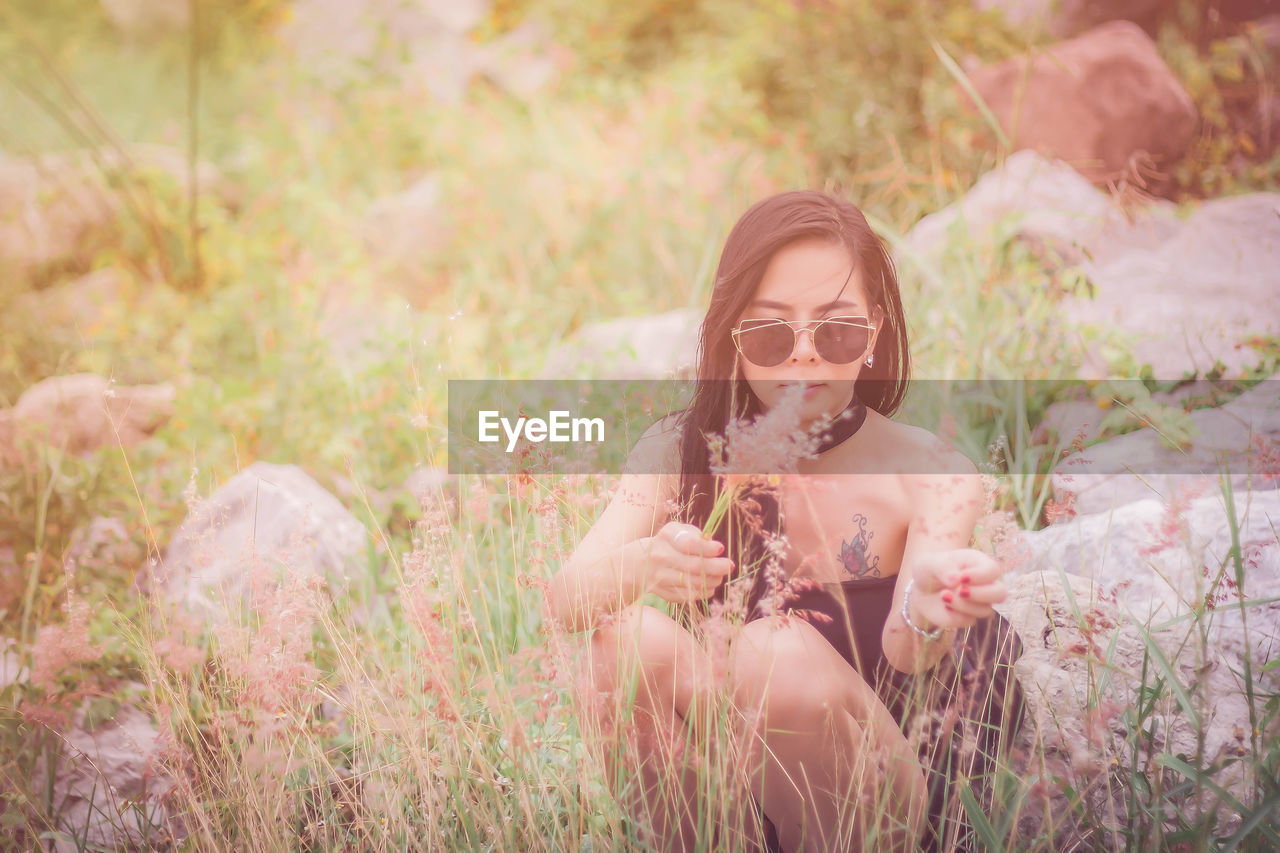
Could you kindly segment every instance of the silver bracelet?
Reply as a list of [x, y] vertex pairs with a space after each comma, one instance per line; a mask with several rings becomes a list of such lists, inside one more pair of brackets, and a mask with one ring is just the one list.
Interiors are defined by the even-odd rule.
[[913, 622], [909, 615], [909, 602], [910, 596], [914, 583], [914, 577], [908, 583], [904, 595], [902, 610], [902, 617], [905, 623], [918, 634], [927, 640], [937, 639], [942, 634], [945, 629], [941, 627], [937, 628], [930, 633], [922, 629]]

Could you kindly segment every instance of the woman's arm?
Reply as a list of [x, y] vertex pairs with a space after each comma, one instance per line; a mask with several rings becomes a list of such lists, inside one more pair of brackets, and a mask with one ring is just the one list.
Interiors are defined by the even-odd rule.
[[[990, 615], [989, 601], [1005, 598], [998, 564], [987, 555], [969, 547], [976, 522], [983, 510], [983, 495], [980, 477], [972, 462], [956, 451], [948, 451], [938, 474], [903, 475], [915, 509], [909, 528], [892, 607], [883, 628], [882, 645], [886, 660], [896, 669], [905, 673], [918, 673], [932, 668], [952, 647], [956, 631]], [[905, 623], [901, 612], [907, 585], [914, 580], [910, 603], [911, 621], [926, 631], [939, 627], [946, 629], [938, 639], [927, 640]], [[967, 574], [971, 598], [957, 599], [961, 578]], [[954, 610], [947, 610], [944, 594], [952, 596]]]
[[[619, 610], [651, 590], [668, 601], [686, 601], [707, 597], [731, 568], [730, 561], [719, 557], [720, 543], [704, 538], [694, 526], [668, 521], [670, 503], [677, 495], [678, 474], [624, 473], [611, 503], [550, 582], [546, 597], [547, 617], [572, 631], [589, 630], [601, 615]], [[631, 472], [678, 471], [678, 432], [667, 418], [654, 425], [638, 440], [626, 466]]]
[[546, 599], [547, 617], [571, 631], [585, 630], [593, 626], [598, 616], [626, 607], [643, 593], [643, 582], [639, 568], [645, 552], [645, 539], [652, 536], [665, 520], [665, 494], [675, 491], [664, 482], [672, 479], [671, 475], [625, 474], [608, 506], [550, 582]]

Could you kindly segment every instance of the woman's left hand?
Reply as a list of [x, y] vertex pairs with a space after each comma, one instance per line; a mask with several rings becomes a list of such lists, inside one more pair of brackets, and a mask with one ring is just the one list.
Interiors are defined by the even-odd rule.
[[989, 617], [995, 612], [992, 605], [1006, 600], [1007, 590], [1000, 578], [1004, 571], [999, 563], [989, 555], [975, 549], [966, 548], [950, 550], [927, 552], [917, 556], [912, 566], [913, 586], [910, 603], [913, 620], [921, 618], [933, 626], [952, 628], [970, 627], [978, 621]]

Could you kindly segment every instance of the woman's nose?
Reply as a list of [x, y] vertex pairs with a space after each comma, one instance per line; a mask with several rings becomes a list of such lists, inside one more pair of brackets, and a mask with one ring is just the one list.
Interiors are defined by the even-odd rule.
[[809, 361], [818, 361], [818, 355], [813, 340], [813, 330], [809, 328], [804, 328], [799, 330], [796, 336], [795, 346], [790, 359], [792, 362]]

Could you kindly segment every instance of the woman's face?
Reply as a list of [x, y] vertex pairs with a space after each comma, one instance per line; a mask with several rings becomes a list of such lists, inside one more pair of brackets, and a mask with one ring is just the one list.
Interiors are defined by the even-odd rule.
[[774, 254], [752, 299], [735, 324], [735, 328], [747, 320], [773, 318], [790, 321], [796, 329], [804, 329], [824, 318], [856, 316], [866, 318], [876, 327], [871, 331], [866, 350], [848, 364], [828, 362], [815, 347], [813, 335], [805, 330], [796, 336], [794, 349], [779, 365], [763, 367], [739, 355], [741, 374], [767, 409], [775, 406], [789, 384], [802, 383], [806, 386], [800, 418], [806, 426], [824, 414], [837, 414], [852, 401], [854, 385], [877, 338], [883, 313], [868, 303], [859, 269], [852, 269], [853, 260], [845, 247], [821, 238], [807, 238], [789, 244]]

